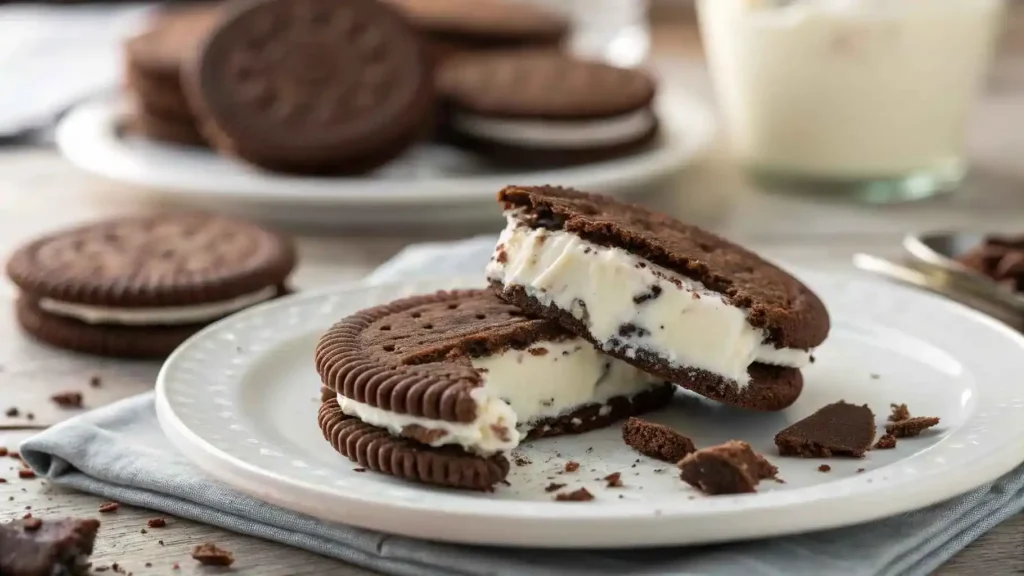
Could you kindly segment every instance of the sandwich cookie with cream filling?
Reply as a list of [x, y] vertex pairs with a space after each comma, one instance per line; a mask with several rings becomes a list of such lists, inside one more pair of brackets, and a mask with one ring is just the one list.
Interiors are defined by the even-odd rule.
[[[596, 350], [590, 343], [564, 330], [558, 323], [533, 318], [497, 298], [490, 290], [466, 290], [410, 297], [357, 313], [336, 323], [320, 340], [316, 350], [316, 366], [325, 387], [334, 393], [325, 398], [320, 421], [325, 437], [344, 455], [374, 470], [422, 482], [485, 490], [505, 476], [484, 471], [501, 471], [500, 457], [527, 439], [588, 431], [669, 403], [675, 387]], [[418, 445], [418, 458], [437, 458], [439, 465], [406, 467], [381, 456], [367, 455], [359, 443], [338, 438], [339, 414], [389, 434], [390, 442], [378, 433], [373, 442], [404, 453]], [[477, 458], [463, 474], [454, 470], [454, 459]], [[325, 425], [325, 412], [332, 416]]]
[[452, 58], [442, 66], [436, 77], [443, 108], [443, 136], [452, 143], [501, 164], [542, 166], [576, 164], [623, 156], [643, 149], [657, 137], [659, 122], [652, 105], [657, 90], [653, 78], [642, 71], [620, 68], [550, 51], [513, 51], [470, 55]]
[[565, 188], [508, 186], [498, 194], [508, 220], [485, 274], [501, 298], [531, 314], [556, 321], [610, 355], [709, 398], [755, 410], [778, 411], [793, 403], [803, 389], [801, 369], [813, 361], [812, 351], [826, 339], [830, 325], [828, 312], [818, 297], [800, 281], [751, 252], [709, 232], [637, 206]]
[[247, 222], [198, 212], [122, 218], [98, 222], [44, 236], [18, 249], [7, 262], [7, 275], [22, 290], [16, 306], [18, 320], [25, 332], [53, 346], [105, 356], [151, 358], [163, 357], [204, 326], [223, 317], [286, 293], [285, 281], [295, 265], [296, 255], [291, 240]]

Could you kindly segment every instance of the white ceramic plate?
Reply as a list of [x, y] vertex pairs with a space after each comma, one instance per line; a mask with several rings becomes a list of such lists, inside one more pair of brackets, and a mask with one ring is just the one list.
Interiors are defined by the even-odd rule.
[[620, 196], [650, 191], [690, 164], [713, 141], [715, 120], [706, 106], [680, 89], [668, 71], [656, 104], [663, 128], [658, 146], [626, 157], [579, 166], [531, 171], [512, 171], [484, 163], [471, 155], [446, 146], [423, 144], [368, 177], [352, 178], [316, 178], [271, 174], [203, 149], [154, 142], [123, 134], [121, 126], [127, 107], [122, 98], [108, 98], [84, 103], [68, 113], [56, 129], [56, 145], [67, 160], [86, 172], [170, 200], [237, 212], [263, 220], [314, 223], [370, 224], [411, 222], [419, 224], [497, 218], [493, 205], [496, 191], [509, 184], [540, 184], [567, 185], [586, 190]]
[[[1024, 373], [1024, 337], [978, 313], [938, 298], [887, 284], [807, 273], [801, 275], [823, 298], [833, 314], [832, 334], [805, 375], [805, 393], [793, 407], [779, 414], [750, 413], [683, 396], [650, 418], [674, 426], [703, 447], [735, 438], [747, 441], [777, 464], [786, 483], [762, 482], [756, 495], [704, 497], [682, 483], [668, 465], [639, 456], [621, 442], [618, 426], [578, 436], [536, 441], [521, 449], [532, 464], [512, 467], [508, 486], [487, 495], [421, 486], [374, 473], [354, 473], [356, 465], [335, 452], [322, 437], [316, 422], [319, 380], [312, 363], [317, 338], [331, 323], [356, 310], [415, 293], [471, 284], [475, 281], [429, 280], [401, 285], [366, 286], [295, 295], [234, 315], [204, 330], [175, 351], [162, 370], [157, 383], [157, 412], [163, 429], [177, 446], [212, 477], [269, 502], [332, 521], [409, 536], [468, 543], [548, 547], [613, 547], [691, 544], [770, 536], [848, 525], [915, 509], [956, 495], [1000, 476], [1024, 459], [1024, 392], [1016, 375]], [[830, 473], [818, 472], [822, 460], [777, 457], [772, 441], [775, 432], [826, 404], [839, 400], [869, 404], [881, 426], [892, 402], [907, 402], [914, 414], [941, 416], [941, 426], [918, 438], [900, 440], [897, 449], [871, 452], [864, 459], [829, 459]], [[543, 488], [553, 481], [590, 490], [597, 498], [587, 503], [555, 502]], [[621, 471], [624, 488], [606, 488], [600, 478]], [[582, 464], [577, 473], [560, 473], [569, 459]]]

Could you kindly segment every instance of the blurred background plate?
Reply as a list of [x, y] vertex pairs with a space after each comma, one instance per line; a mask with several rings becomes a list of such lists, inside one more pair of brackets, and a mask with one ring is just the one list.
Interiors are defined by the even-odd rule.
[[130, 188], [132, 193], [155, 195], [167, 201], [254, 218], [266, 222], [283, 224], [363, 226], [398, 225], [450, 225], [455, 222], [484, 221], [501, 216], [494, 208], [495, 193], [506, 184], [560, 184], [620, 196], [655, 192], [693, 162], [713, 142], [716, 121], [708, 106], [680, 86], [681, 66], [663, 63], [655, 68], [661, 82], [657, 105], [662, 125], [662, 140], [653, 148], [627, 157], [579, 166], [531, 171], [502, 170], [455, 149], [425, 143], [367, 178], [316, 178], [269, 174], [203, 149], [171, 146], [124, 135], [119, 128], [128, 104], [122, 98], [107, 98], [85, 102], [69, 112], [56, 129], [56, 143], [65, 158], [82, 170]]

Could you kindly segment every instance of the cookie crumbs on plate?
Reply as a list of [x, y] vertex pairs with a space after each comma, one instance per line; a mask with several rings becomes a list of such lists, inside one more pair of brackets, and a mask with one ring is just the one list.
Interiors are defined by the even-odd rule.
[[695, 447], [691, 439], [663, 425], [654, 423], [635, 417], [631, 417], [622, 425], [622, 437], [626, 444], [646, 456], [668, 462], [677, 463], [687, 455], [695, 451]]
[[621, 479], [621, 472], [615, 472], [605, 477], [604, 480], [609, 488], [616, 488], [623, 487], [623, 483]]
[[577, 490], [566, 493], [560, 493], [555, 496], [555, 501], [566, 501], [581, 502], [594, 500], [594, 496], [585, 488], [580, 488]]
[[566, 486], [566, 484], [562, 483], [558, 483], [552, 482], [545, 488], [545, 492], [554, 492]]
[[755, 453], [749, 444], [742, 441], [732, 440], [720, 445], [702, 449], [688, 455], [679, 462], [680, 476], [683, 481], [708, 495], [748, 493], [756, 491], [756, 485], [762, 480], [777, 476], [778, 469], [759, 454]]
[[64, 391], [52, 395], [50, 399], [61, 408], [81, 408], [83, 404], [83, 397], [81, 393], [76, 391]]
[[824, 473], [829, 472], [831, 471], [831, 467], [827, 464], [823, 464], [818, 467], [818, 471]]
[[891, 413], [888, 417], [888, 421], [895, 422], [906, 420], [910, 418], [911, 414], [906, 404], [900, 404], [892, 403], [890, 405], [891, 409]]
[[575, 461], [567, 461], [564, 467], [564, 472], [576, 472], [579, 468], [580, 464]]
[[118, 510], [120, 505], [116, 502], [108, 502], [101, 505], [98, 510], [101, 513], [109, 513], [114, 512]]
[[212, 543], [204, 543], [195, 547], [191, 554], [192, 558], [198, 561], [201, 565], [210, 566], [230, 566], [234, 561], [234, 556], [230, 551], [223, 549]]
[[532, 464], [532, 462], [529, 458], [524, 455], [520, 453], [513, 453], [512, 457], [517, 466], [526, 466]]
[[897, 444], [896, 437], [890, 434], [886, 434], [881, 436], [874, 446], [873, 448], [877, 450], [884, 449], [891, 449], [896, 448]]
[[939, 424], [941, 418], [935, 417], [913, 417], [908, 419], [896, 422], [887, 423], [885, 427], [887, 433], [899, 438], [915, 437], [925, 430]]

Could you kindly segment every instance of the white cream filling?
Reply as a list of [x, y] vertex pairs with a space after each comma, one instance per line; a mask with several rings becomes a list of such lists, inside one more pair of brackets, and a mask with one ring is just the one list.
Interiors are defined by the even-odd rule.
[[452, 119], [453, 124], [460, 132], [491, 141], [537, 148], [560, 148], [564, 147], [587, 148], [625, 143], [642, 136], [652, 129], [656, 120], [653, 112], [648, 108], [615, 117], [595, 120], [567, 121], [549, 121], [491, 118], [463, 113], [456, 113]]
[[442, 432], [430, 446], [458, 445], [474, 453], [486, 455], [513, 450], [538, 420], [562, 415], [589, 403], [603, 404], [615, 396], [632, 396], [659, 383], [654, 378], [625, 363], [605, 355], [583, 340], [574, 338], [556, 342], [540, 342], [525, 350], [511, 350], [499, 355], [472, 359], [473, 364], [481, 373], [484, 385], [470, 392], [477, 405], [477, 416], [471, 423], [450, 422], [391, 412], [338, 395], [338, 403], [344, 413], [400, 436], [406, 427], [417, 426]]
[[[516, 210], [506, 212], [508, 224], [500, 237], [496, 254], [486, 268], [487, 278], [507, 286], [522, 286], [531, 297], [569, 312], [585, 323], [591, 335], [606, 349], [623, 349], [631, 357], [641, 348], [666, 359], [671, 365], [702, 369], [743, 385], [749, 382], [748, 367], [755, 362], [800, 368], [810, 363], [811, 350], [779, 349], [765, 343], [767, 333], [750, 325], [745, 311], [724, 301], [722, 295], [708, 289], [701, 283], [654, 264], [622, 249], [598, 246], [568, 232], [533, 229], [519, 223]], [[654, 297], [637, 303], [645, 293]], [[632, 325], [632, 331], [622, 328]]]
[[45, 298], [38, 300], [38, 306], [45, 312], [60, 316], [72, 318], [90, 324], [107, 324], [132, 326], [183, 325], [211, 321], [272, 298], [276, 295], [278, 290], [276, 286], [269, 286], [258, 291], [246, 294], [227, 300], [193, 305], [139, 308], [123, 308], [96, 306], [66, 302]]

